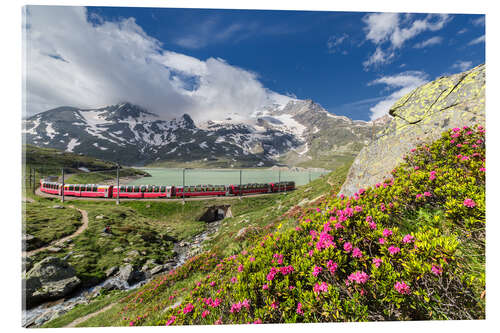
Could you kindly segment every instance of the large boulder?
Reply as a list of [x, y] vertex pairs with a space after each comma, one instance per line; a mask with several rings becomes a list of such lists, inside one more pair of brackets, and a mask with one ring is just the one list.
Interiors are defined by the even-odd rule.
[[130, 285], [143, 279], [144, 279], [144, 273], [136, 270], [133, 265], [129, 264], [127, 264], [120, 267], [118, 275], [119, 279], [123, 281], [128, 283]]
[[73, 291], [80, 285], [81, 281], [75, 274], [75, 270], [67, 263], [56, 257], [48, 257], [37, 263], [30, 269], [23, 280], [23, 290], [25, 297], [25, 304], [28, 308], [46, 301], [55, 300], [59, 299], [69, 294]]
[[432, 142], [439, 138], [443, 132], [449, 129], [478, 123], [484, 125], [485, 121], [485, 66], [484, 64], [462, 73], [441, 77], [414, 90], [395, 103], [388, 113], [393, 117], [388, 126], [377, 134], [373, 142], [361, 150], [350, 169], [345, 182], [339, 192], [350, 197], [361, 188], [373, 185], [389, 177], [392, 170], [403, 161], [403, 157], [420, 142]]

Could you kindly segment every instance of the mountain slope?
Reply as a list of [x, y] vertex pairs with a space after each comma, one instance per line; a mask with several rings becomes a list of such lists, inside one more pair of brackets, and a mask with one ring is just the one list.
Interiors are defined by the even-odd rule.
[[[405, 161], [393, 171], [393, 177], [369, 188], [361, 189], [349, 198], [343, 196], [326, 198], [317, 208], [313, 203], [297, 221], [294, 227], [270, 233], [239, 253], [220, 259], [214, 253], [206, 252], [189, 260], [181, 267], [157, 278], [123, 299], [110, 310], [89, 321], [88, 325], [121, 326], [314, 322], [408, 320], [485, 319], [485, 276], [484, 238], [485, 232], [485, 131], [481, 126], [457, 128], [443, 133], [440, 139], [428, 145], [418, 145]], [[482, 141], [475, 146], [465, 144], [467, 140]]]
[[350, 159], [366, 144], [370, 141], [374, 133], [385, 127], [386, 120], [375, 122], [353, 121], [345, 117], [334, 116], [312, 101], [293, 100], [284, 105], [273, 105], [258, 111], [248, 117], [231, 115], [225, 119], [205, 122], [197, 126], [187, 113], [177, 119], [166, 121], [138, 106], [126, 103], [94, 109], [80, 109], [72, 107], [61, 107], [38, 114], [25, 120], [23, 132], [27, 142], [38, 146], [55, 148], [128, 164], [137, 165], [150, 164], [168, 166], [188, 164], [222, 167], [243, 166], [248, 167], [269, 166], [282, 163], [288, 165], [333, 167]]

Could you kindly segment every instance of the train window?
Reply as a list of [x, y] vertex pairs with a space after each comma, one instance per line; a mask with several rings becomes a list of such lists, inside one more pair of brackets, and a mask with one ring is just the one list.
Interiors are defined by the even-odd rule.
[[132, 192], [133, 187], [131, 186], [127, 186], [126, 188], [126, 192]]
[[80, 190], [80, 186], [79, 185], [75, 185], [74, 189], [75, 187], [75, 191], [79, 191]]
[[74, 186], [72, 185], [70, 185], [69, 188], [70, 191], [73, 191], [74, 190]]
[[140, 192], [144, 193], [145, 191], [146, 193], [146, 187], [145, 186], [141, 186], [140, 188]]
[[133, 192], [139, 192], [139, 186], [134, 186], [134, 188]]
[[93, 192], [97, 192], [98, 190], [97, 186], [93, 186], [92, 190]]
[[160, 188], [160, 192], [165, 192], [166, 190], [166, 186], [161, 186]]

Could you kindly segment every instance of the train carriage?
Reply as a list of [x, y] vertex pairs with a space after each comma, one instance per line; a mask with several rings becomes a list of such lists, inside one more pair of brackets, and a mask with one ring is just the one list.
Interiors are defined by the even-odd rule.
[[52, 194], [61, 195], [61, 190], [62, 184], [61, 184], [54, 182], [47, 182], [43, 180], [41, 180], [40, 183], [40, 190], [45, 193]]
[[86, 185], [74, 184], [65, 184], [64, 187], [64, 195], [67, 196], [75, 196], [80, 197], [81, 195], [81, 187], [85, 186]]
[[234, 185], [230, 185], [231, 191], [229, 192], [233, 195], [240, 195], [240, 191], [242, 195], [247, 194], [267, 193], [271, 192], [271, 188], [270, 184], [264, 183], [254, 183], [250, 184]]
[[291, 181], [286, 181], [282, 182], [270, 183], [271, 188], [271, 192], [279, 192], [290, 191], [295, 190], [295, 182]]
[[[175, 187], [171, 186], [165, 186], [149, 185], [144, 188], [143, 195], [144, 198], [168, 198], [172, 197], [173, 193], [174, 191], [175, 193]], [[141, 186], [141, 190], [143, 189]]]
[[194, 186], [176, 187], [175, 195], [177, 198], [188, 197], [211, 196], [224, 196], [228, 194], [228, 187], [225, 185], [198, 185]]
[[108, 185], [88, 184], [83, 184], [81, 185], [80, 186], [80, 196], [83, 197], [100, 197], [109, 198], [111, 197], [111, 193], [113, 186]]

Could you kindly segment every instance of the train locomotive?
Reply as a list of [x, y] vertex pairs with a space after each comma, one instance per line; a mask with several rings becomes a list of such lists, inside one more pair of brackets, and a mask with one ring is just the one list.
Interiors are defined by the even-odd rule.
[[250, 195], [254, 194], [284, 192], [295, 190], [295, 182], [289, 181], [266, 183], [255, 183], [236, 185], [207, 185], [185, 186], [149, 185], [122, 185], [118, 186], [93, 184], [63, 184], [56, 182], [47, 181], [42, 179], [40, 182], [40, 190], [45, 193], [57, 195], [62, 195], [64, 191], [65, 196], [104, 198], [115, 198], [119, 196], [121, 198], [176, 198], [203, 197], [230, 196]]

